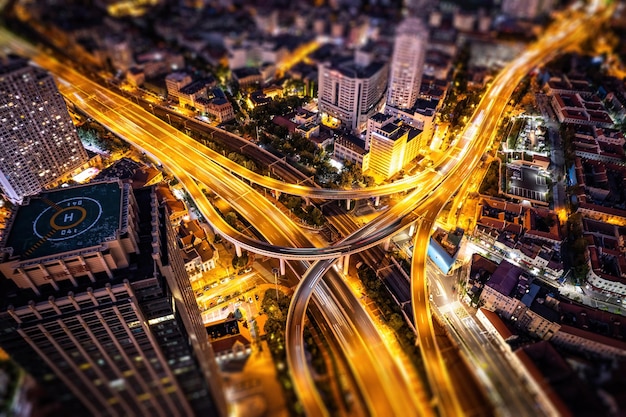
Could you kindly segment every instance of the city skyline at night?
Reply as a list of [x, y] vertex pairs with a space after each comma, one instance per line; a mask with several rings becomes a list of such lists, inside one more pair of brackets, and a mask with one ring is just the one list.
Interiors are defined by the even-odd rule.
[[396, 1], [262, 2], [66, 2], [62, 6], [17, 0], [3, 6], [0, 33], [0, 96], [1, 137], [0, 272], [0, 383], [6, 383], [7, 413], [34, 415], [398, 416], [402, 415], [489, 416], [617, 416], [625, 408], [626, 314], [621, 306], [626, 294], [626, 167], [626, 96], [623, 4], [608, 1], [568, 2], [400, 2]]

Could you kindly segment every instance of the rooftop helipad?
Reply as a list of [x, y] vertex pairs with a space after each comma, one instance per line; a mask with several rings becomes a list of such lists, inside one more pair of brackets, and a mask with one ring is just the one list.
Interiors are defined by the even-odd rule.
[[27, 205], [19, 207], [7, 238], [6, 247], [13, 247], [13, 256], [18, 256], [23, 260], [37, 258], [98, 245], [109, 238], [115, 238], [120, 225], [120, 218], [122, 198], [122, 185], [118, 181], [97, 183], [45, 192], [31, 198]]

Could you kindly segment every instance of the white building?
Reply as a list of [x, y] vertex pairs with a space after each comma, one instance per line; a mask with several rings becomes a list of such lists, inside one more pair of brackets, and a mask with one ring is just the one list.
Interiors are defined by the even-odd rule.
[[343, 135], [335, 140], [334, 145], [334, 158], [341, 161], [351, 161], [361, 166], [369, 164], [369, 154], [364, 148], [364, 141], [355, 136], [349, 135]]
[[387, 105], [399, 109], [406, 109], [411, 108], [417, 99], [420, 87], [424, 63], [426, 47], [428, 40], [428, 32], [422, 20], [417, 18], [410, 18], [403, 21], [397, 28], [393, 54], [391, 63], [389, 81], [389, 87], [387, 95]]
[[66, 175], [87, 162], [88, 156], [77, 134], [64, 102], [51, 75], [41, 69], [30, 66], [27, 60], [14, 56], [0, 57], [0, 185], [6, 197], [13, 202], [21, 202], [24, 197], [36, 194], [45, 188], [57, 185]]
[[515, 18], [526, 19], [533, 19], [538, 17], [541, 15], [550, 13], [554, 6], [554, 0], [502, 0], [502, 12], [507, 15]]
[[168, 97], [175, 98], [179, 98], [181, 89], [192, 82], [192, 77], [188, 74], [184, 72], [174, 72], [169, 74], [165, 77], [165, 81], [168, 94]]
[[357, 52], [355, 59], [341, 62], [323, 63], [318, 64], [319, 83], [318, 94], [318, 106], [323, 122], [327, 124], [339, 124], [349, 128], [356, 132], [364, 131], [368, 118], [382, 109], [388, 78], [388, 67], [386, 63], [379, 61], [374, 61], [369, 54]]

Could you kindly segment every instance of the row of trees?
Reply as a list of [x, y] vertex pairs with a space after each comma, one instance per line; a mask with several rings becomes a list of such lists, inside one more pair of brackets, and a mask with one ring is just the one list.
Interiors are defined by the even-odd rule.
[[405, 352], [419, 371], [423, 368], [423, 363], [419, 349], [416, 345], [416, 334], [411, 330], [403, 317], [400, 307], [395, 301], [380, 279], [376, 275], [375, 271], [366, 265], [362, 265], [358, 270], [358, 275], [363, 284], [366, 295], [375, 302], [383, 317], [386, 322], [395, 332], [396, 337]]
[[499, 185], [500, 177], [499, 169], [500, 165], [499, 162], [496, 160], [491, 162], [484, 177], [479, 189], [479, 193], [484, 195], [495, 196], [500, 196], [500, 191]]
[[[287, 314], [291, 300], [290, 296], [285, 295], [282, 291], [277, 292], [272, 289], [265, 292], [262, 302], [262, 308], [268, 318], [264, 326], [267, 343], [275, 363], [277, 374], [285, 395], [287, 406], [291, 415], [304, 415], [304, 411], [295, 393], [289, 370], [286, 365], [286, 355], [285, 338]], [[309, 329], [305, 327], [304, 333], [305, 347], [309, 355], [314, 370], [318, 376], [326, 375], [328, 370], [319, 346], [317, 346]], [[330, 404], [334, 404], [327, 390], [321, 387], [326, 394], [326, 399]]]
[[86, 146], [94, 147], [103, 151], [109, 151], [113, 153], [123, 153], [130, 150], [130, 145], [125, 141], [110, 132], [100, 124], [94, 121], [88, 121], [77, 127], [77, 133], [82, 143]]
[[281, 291], [267, 290], [263, 296], [262, 307], [263, 312], [267, 315], [267, 319], [264, 325], [264, 331], [266, 335], [266, 340], [276, 368], [277, 376], [283, 390], [285, 397], [287, 406], [291, 415], [297, 416], [304, 415], [302, 407], [298, 400], [289, 371], [286, 365], [286, 360], [285, 337], [287, 314], [290, 302], [290, 298]]

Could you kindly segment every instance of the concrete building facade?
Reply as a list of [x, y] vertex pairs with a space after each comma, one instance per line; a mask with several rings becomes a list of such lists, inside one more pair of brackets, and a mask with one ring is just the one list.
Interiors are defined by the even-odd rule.
[[373, 60], [365, 54], [361, 54], [354, 60], [320, 63], [318, 67], [319, 80], [318, 99], [318, 106], [322, 121], [328, 124], [329, 119], [335, 123], [350, 129], [356, 133], [364, 131], [368, 118], [382, 109], [388, 80], [388, 67], [386, 63]]
[[407, 18], [397, 27], [393, 53], [390, 67], [389, 84], [387, 95], [387, 106], [393, 107], [397, 109], [410, 109], [415, 103], [419, 94], [428, 38], [428, 32], [424, 23], [419, 18]]
[[21, 202], [24, 197], [36, 194], [45, 188], [59, 185], [65, 176], [88, 161], [88, 156], [78, 136], [65, 104], [51, 75], [41, 69], [28, 65], [28, 60], [12, 55], [0, 59], [0, 185], [6, 198], [15, 203]]
[[0, 271], [6, 278], [1, 282], [0, 311], [1, 347], [42, 384], [51, 396], [61, 402], [65, 416], [175, 416], [226, 415], [226, 407], [213, 355], [165, 207], [159, 204], [155, 188], [148, 187], [133, 191], [129, 185], [115, 180], [56, 190], [31, 198], [14, 213], [3, 242]]

